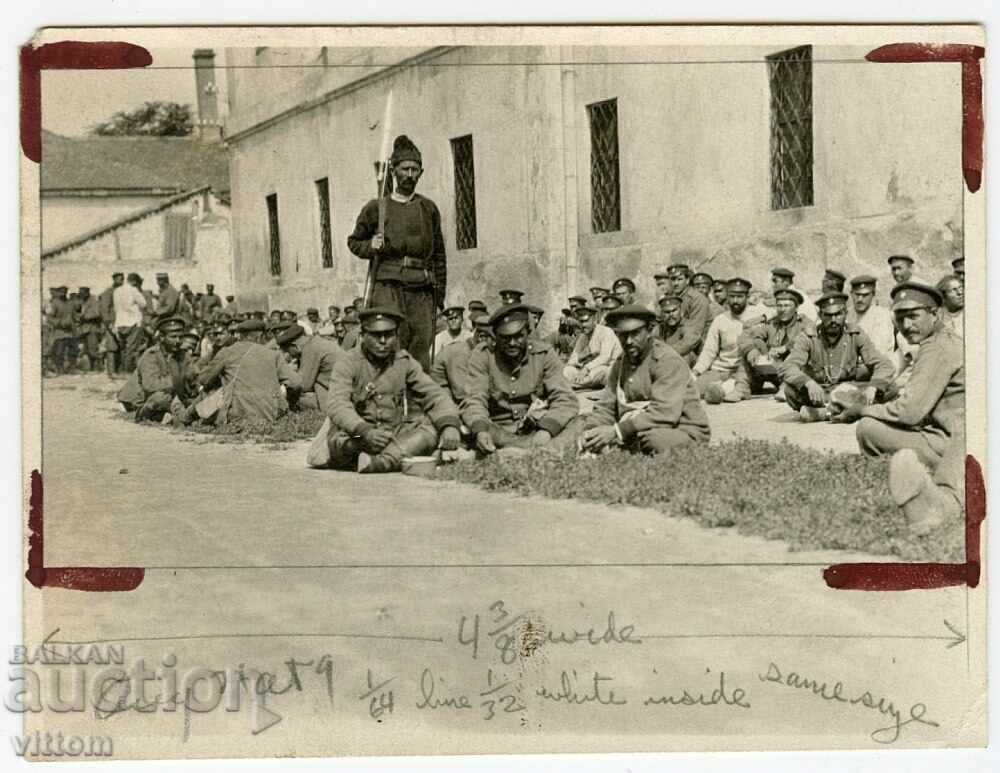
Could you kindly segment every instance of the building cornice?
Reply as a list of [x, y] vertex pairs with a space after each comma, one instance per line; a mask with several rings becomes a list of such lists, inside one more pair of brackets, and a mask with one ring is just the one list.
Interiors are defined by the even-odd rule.
[[462, 46], [438, 46], [404, 60], [327, 92], [317, 97], [305, 101], [225, 137], [225, 142], [231, 145], [238, 143], [258, 133], [266, 130], [286, 120], [341, 98], [408, 69], [460, 49]]

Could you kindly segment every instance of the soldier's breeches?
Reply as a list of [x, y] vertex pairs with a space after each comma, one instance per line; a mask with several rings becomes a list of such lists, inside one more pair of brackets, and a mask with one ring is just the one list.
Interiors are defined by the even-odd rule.
[[870, 417], [861, 417], [856, 426], [856, 435], [860, 451], [870, 457], [888, 457], [901, 449], [912, 449], [923, 463], [932, 471], [936, 470], [949, 444], [949, 438], [915, 429], [903, 429]]
[[665, 427], [640, 431], [637, 435], [634, 443], [643, 454], [659, 454], [696, 441], [691, 436], [679, 429]]
[[166, 413], [170, 412], [175, 398], [169, 393], [165, 391], [159, 391], [151, 393], [143, 403], [137, 410], [135, 418], [136, 422], [143, 421], [160, 421]]
[[[488, 431], [498, 449], [508, 447], [530, 448], [534, 446], [533, 439], [535, 430], [531, 430], [522, 434], [518, 432], [517, 424], [513, 422], [491, 422]], [[574, 446], [578, 437], [583, 431], [584, 421], [583, 417], [577, 416], [547, 442], [546, 446], [560, 450]], [[475, 444], [475, 437], [470, 440]]]
[[335, 469], [355, 469], [361, 452], [365, 452], [382, 458], [388, 462], [389, 471], [398, 471], [401, 467], [402, 459], [406, 457], [428, 455], [436, 449], [438, 434], [436, 430], [429, 422], [400, 424], [394, 431], [394, 438], [380, 452], [368, 448], [361, 438], [351, 436], [342, 430], [333, 427], [328, 436], [330, 456], [329, 466]]
[[399, 347], [407, 351], [418, 361], [425, 372], [430, 370], [430, 353], [435, 333], [435, 313], [433, 292], [429, 286], [410, 288], [398, 282], [375, 282], [373, 289], [371, 302], [373, 306], [387, 306], [397, 308], [404, 318], [398, 329]]

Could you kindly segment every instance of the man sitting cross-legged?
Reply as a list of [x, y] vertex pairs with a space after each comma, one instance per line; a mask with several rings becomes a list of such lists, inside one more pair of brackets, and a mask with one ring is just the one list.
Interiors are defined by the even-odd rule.
[[803, 421], [829, 420], [831, 413], [850, 403], [873, 404], [878, 392], [886, 389], [894, 375], [894, 367], [886, 355], [878, 351], [868, 336], [855, 326], [845, 324], [847, 295], [840, 291], [823, 295], [817, 303], [820, 322], [817, 331], [804, 330], [792, 345], [792, 350], [779, 369], [785, 397], [790, 408], [799, 412]]
[[614, 310], [606, 318], [620, 339], [624, 352], [612, 368], [607, 386], [586, 421], [582, 444], [583, 450], [594, 451], [616, 445], [654, 455], [691, 442], [707, 442], [710, 438], [709, 422], [698, 395], [693, 376], [683, 358], [668, 345], [654, 336], [654, 313], [638, 304]]
[[509, 304], [498, 309], [490, 319], [496, 343], [494, 351], [479, 348], [471, 354], [467, 367], [467, 393], [461, 405], [461, 419], [475, 438], [475, 448], [479, 453], [488, 454], [507, 447], [524, 448], [550, 445], [558, 450], [575, 442], [578, 425], [579, 402], [563, 374], [563, 362], [546, 342], [529, 338], [528, 309], [524, 304]]
[[394, 308], [373, 307], [360, 311], [362, 335], [359, 346], [347, 352], [336, 361], [331, 374], [327, 410], [331, 423], [326, 439], [329, 454], [327, 460], [312, 457], [312, 450], [308, 461], [311, 466], [354, 469], [362, 473], [399, 472], [404, 457], [428, 454], [440, 443], [441, 450], [455, 450], [460, 442], [458, 411], [448, 394], [425, 373], [415, 358], [405, 351], [397, 349], [399, 326], [403, 318]]

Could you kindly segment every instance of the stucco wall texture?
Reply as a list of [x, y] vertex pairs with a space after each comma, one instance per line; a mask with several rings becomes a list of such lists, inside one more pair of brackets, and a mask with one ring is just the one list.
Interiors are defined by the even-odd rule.
[[[346, 239], [363, 204], [373, 196], [382, 114], [390, 88], [394, 99], [393, 135], [405, 132], [421, 148], [425, 172], [417, 190], [435, 200], [441, 210], [449, 262], [449, 303], [481, 298], [494, 305], [501, 286], [519, 287], [553, 319], [569, 294], [626, 275], [637, 282], [641, 302], [653, 300], [653, 272], [679, 259], [719, 277], [741, 275], [767, 290], [769, 269], [780, 264], [796, 271], [796, 286], [815, 295], [825, 267], [848, 274], [870, 273], [881, 279], [880, 296], [887, 297], [890, 279], [886, 258], [891, 254], [912, 254], [918, 275], [935, 281], [963, 251], [960, 65], [866, 63], [863, 49], [813, 47], [814, 206], [778, 211], [770, 209], [770, 91], [765, 57], [778, 51], [760, 48], [452, 48], [412, 66], [390, 69], [392, 48], [367, 57], [341, 55], [365, 66], [309, 69], [306, 75], [264, 88], [270, 75], [250, 69], [228, 69], [235, 285], [239, 300], [250, 308], [323, 306], [360, 295], [368, 265], [348, 252]], [[594, 234], [591, 225], [591, 144], [587, 104], [617, 99], [621, 192], [621, 231]], [[478, 239], [475, 249], [456, 250], [454, 176], [450, 139], [469, 134], [473, 136]], [[326, 177], [330, 184], [334, 266], [322, 269], [315, 180]], [[282, 276], [270, 275], [266, 195], [278, 194]], [[226, 62], [236, 65], [260, 56], [251, 51], [231, 50]], [[313, 49], [302, 61], [317, 62], [329, 55]], [[395, 61], [415, 51], [397, 51]]]

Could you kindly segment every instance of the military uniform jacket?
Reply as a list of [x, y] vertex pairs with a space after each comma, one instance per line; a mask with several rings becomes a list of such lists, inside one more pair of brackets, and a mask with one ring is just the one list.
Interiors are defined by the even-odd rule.
[[334, 363], [345, 353], [336, 342], [318, 336], [312, 336], [302, 348], [299, 366], [299, 374], [302, 392], [328, 390]]
[[165, 392], [187, 402], [195, 395], [197, 370], [193, 359], [188, 352], [180, 352], [179, 358], [171, 357], [157, 344], [146, 349], [139, 358], [136, 368], [117, 394], [117, 400], [139, 407], [155, 392]]
[[198, 376], [198, 383], [207, 388], [212, 388], [221, 381], [223, 389], [223, 404], [215, 422], [221, 426], [231, 420], [240, 419], [255, 422], [273, 422], [280, 416], [285, 407], [280, 387], [284, 384], [298, 389], [298, 373], [285, 361], [284, 354], [249, 340], [242, 340], [220, 349]]
[[83, 335], [101, 330], [103, 318], [99, 299], [91, 295], [80, 305], [78, 328], [79, 333]]
[[906, 429], [918, 429], [951, 438], [964, 433], [965, 410], [964, 342], [948, 330], [938, 330], [919, 345], [909, 381], [902, 387], [896, 398], [883, 404], [864, 407], [862, 414]]
[[780, 349], [779, 358], [783, 359], [790, 353], [793, 345], [803, 330], [810, 330], [815, 335], [815, 324], [798, 313], [789, 324], [783, 325], [774, 318], [767, 320], [761, 324], [754, 325], [746, 329], [738, 341], [738, 345], [741, 356], [744, 356], [754, 349], [763, 354], [768, 354], [772, 348]]
[[558, 434], [579, 413], [579, 401], [563, 374], [564, 365], [553, 349], [543, 341], [529, 340], [524, 358], [512, 367], [499, 355], [484, 348], [473, 352], [468, 361], [468, 392], [461, 404], [461, 419], [473, 434], [487, 430], [491, 422], [507, 424], [521, 422], [536, 399], [545, 401], [548, 407], [536, 425], [554, 435]]
[[439, 430], [447, 426], [460, 427], [458, 410], [446, 391], [436, 384], [422, 369], [406, 350], [399, 350], [387, 364], [381, 367], [369, 359], [363, 347], [359, 346], [347, 352], [337, 360], [333, 368], [326, 410], [333, 424], [354, 437], [374, 425], [392, 428], [426, 416]]
[[708, 299], [698, 291], [689, 286], [685, 290], [682, 296], [681, 311], [682, 319], [692, 332], [697, 332], [699, 340], [703, 340], [714, 317], [710, 312]]
[[50, 340], [54, 341], [63, 339], [76, 337], [77, 333], [76, 326], [76, 317], [72, 303], [67, 299], [56, 298], [50, 301], [48, 311], [48, 316], [50, 335]]
[[461, 404], [468, 392], [468, 362], [473, 352], [478, 348], [485, 348], [484, 344], [477, 344], [474, 339], [470, 338], [460, 344], [446, 347], [436, 356], [432, 363], [429, 376], [441, 387], [448, 390], [456, 404]]
[[[676, 428], [696, 439], [708, 439], [710, 435], [709, 422], [699, 397], [693, 375], [682, 357], [663, 341], [654, 340], [642, 361], [633, 368], [626, 355], [619, 358], [611, 369], [607, 383], [587, 421], [587, 428], [616, 423], [626, 442], [639, 432], [657, 428]], [[649, 402], [645, 408], [636, 412], [630, 412], [619, 402], [619, 388], [627, 404]]]
[[203, 295], [198, 301], [198, 307], [197, 312], [200, 319], [204, 321], [212, 321], [217, 311], [221, 310], [222, 306], [222, 302], [218, 295], [213, 293]]
[[179, 313], [180, 307], [180, 293], [169, 284], [161, 290], [158, 297], [154, 314], [157, 318], [172, 316]]
[[673, 331], [669, 331], [660, 323], [657, 333], [660, 340], [667, 344], [692, 365], [701, 342], [701, 335], [686, 324], [682, 320]]
[[825, 389], [840, 383], [857, 380], [859, 362], [868, 367], [871, 373], [869, 384], [884, 391], [893, 378], [895, 370], [893, 365], [886, 355], [878, 351], [868, 336], [853, 325], [847, 324], [839, 340], [830, 347], [820, 331], [803, 329], [802, 334], [793, 342], [792, 350], [779, 369], [779, 376], [792, 387], [803, 387], [812, 379]]
[[98, 295], [98, 301], [103, 322], [108, 326], [113, 327], [115, 322], [114, 295], [115, 288], [112, 284]]

